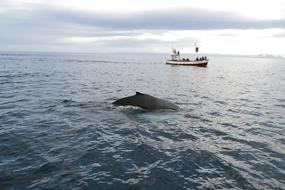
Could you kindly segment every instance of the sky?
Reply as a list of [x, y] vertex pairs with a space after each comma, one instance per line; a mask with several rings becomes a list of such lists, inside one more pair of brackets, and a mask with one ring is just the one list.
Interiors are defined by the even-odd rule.
[[171, 0], [144, 0], [140, 1], [132, 0], [6, 0], [0, 0], [0, 51], [36, 51], [59, 52], [153, 52], [169, 52], [172, 47], [179, 48], [181, 52], [192, 53], [195, 42], [200, 46], [200, 51], [206, 53], [248, 55], [268, 54], [285, 56], [285, 0]]

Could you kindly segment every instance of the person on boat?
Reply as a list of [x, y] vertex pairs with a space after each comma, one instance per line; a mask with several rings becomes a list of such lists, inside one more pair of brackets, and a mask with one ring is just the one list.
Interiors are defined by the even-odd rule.
[[197, 62], [199, 60], [197, 56], [196, 59]]
[[205, 55], [205, 60], [207, 60], [207, 57]]
[[178, 55], [180, 55], [180, 52], [178, 50]]

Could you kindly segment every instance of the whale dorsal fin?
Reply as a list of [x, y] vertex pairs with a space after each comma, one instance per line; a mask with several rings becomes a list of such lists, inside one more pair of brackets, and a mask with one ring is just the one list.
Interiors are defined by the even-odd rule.
[[137, 92], [136, 91], [136, 95], [145, 95], [143, 93]]

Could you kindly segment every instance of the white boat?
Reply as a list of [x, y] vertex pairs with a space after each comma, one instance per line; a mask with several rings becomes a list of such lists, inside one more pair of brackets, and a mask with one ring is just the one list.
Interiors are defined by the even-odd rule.
[[[166, 62], [166, 64], [177, 65], [197, 66], [202, 67], [206, 67], [208, 63], [209, 59], [208, 58], [203, 56], [201, 57], [196, 57], [195, 59], [183, 58], [180, 57], [180, 52], [175, 49], [172, 48], [172, 50], [171, 59], [168, 59]], [[196, 54], [198, 51], [198, 46], [197, 48], [195, 43], [195, 48]]]

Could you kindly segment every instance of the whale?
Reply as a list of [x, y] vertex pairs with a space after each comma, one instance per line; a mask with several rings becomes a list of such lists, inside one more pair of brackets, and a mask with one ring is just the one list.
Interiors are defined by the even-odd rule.
[[134, 106], [139, 107], [146, 110], [177, 110], [180, 108], [177, 105], [166, 100], [161, 99], [150, 95], [138, 92], [136, 92], [136, 94], [132, 96], [130, 96], [114, 101], [113, 104], [117, 106]]

